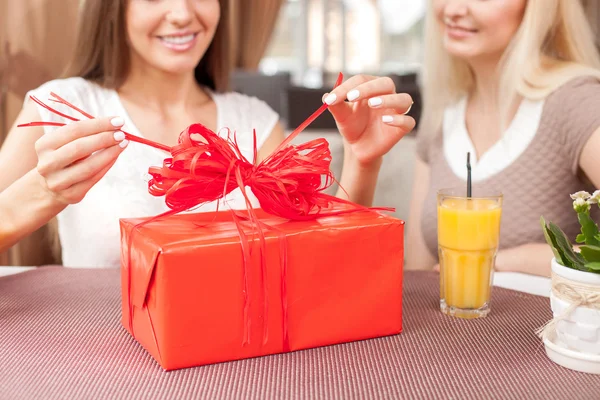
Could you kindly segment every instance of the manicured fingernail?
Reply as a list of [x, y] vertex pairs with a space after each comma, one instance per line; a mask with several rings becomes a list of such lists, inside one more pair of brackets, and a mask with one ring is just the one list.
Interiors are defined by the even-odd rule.
[[112, 126], [113, 125], [115, 127], [120, 127], [124, 125], [124, 119], [120, 117], [115, 117], [110, 120]]
[[337, 100], [337, 96], [336, 95], [332, 93], [333, 94], [329, 94], [325, 99], [325, 103], [328, 105], [332, 105]]
[[376, 97], [368, 100], [368, 102], [369, 106], [373, 107], [377, 107], [381, 105], [382, 105], [383, 101], [381, 98], [377, 97]]
[[125, 134], [121, 131], [115, 131], [113, 135], [115, 141], [121, 142], [122, 141], [125, 139]]
[[354, 89], [355, 90], [351, 90], [347, 95], [347, 97], [348, 101], [352, 101], [356, 100], [360, 96], [360, 92], [358, 90]]
[[393, 116], [388, 115], [384, 115], [383, 117], [382, 115], [382, 122], [386, 123], [390, 123], [393, 122], [394, 119]]
[[408, 114], [410, 111], [414, 103], [413, 101], [410, 106], [408, 108], [404, 113], [404, 115]]
[[123, 149], [128, 146], [129, 140], [124, 140], [119, 143], [119, 146]]

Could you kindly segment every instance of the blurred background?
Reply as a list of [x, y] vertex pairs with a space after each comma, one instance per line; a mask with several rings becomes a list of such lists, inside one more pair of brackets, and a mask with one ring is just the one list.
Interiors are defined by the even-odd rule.
[[[230, 78], [233, 90], [257, 97], [265, 101], [279, 113], [286, 129], [291, 130], [320, 106], [322, 95], [329, 90], [340, 70], [348, 76], [361, 73], [390, 76], [396, 83], [398, 91], [411, 94], [415, 102], [410, 114], [418, 121], [421, 113], [418, 79], [423, 53], [423, 29], [426, 0], [230, 0], [235, 12], [234, 32], [236, 69]], [[0, 0], [0, 145], [22, 106], [25, 93], [47, 81], [61, 76], [72, 52], [79, 5], [85, 1], [101, 0]], [[400, 142], [384, 159], [374, 205], [396, 207], [396, 216], [406, 220], [412, 182], [412, 168], [415, 158], [415, 132]], [[45, 227], [0, 256], [0, 265], [39, 265], [61, 262], [49, 252], [48, 237]], [[332, 118], [326, 112], [297, 141], [305, 141], [317, 136], [324, 137], [329, 141], [334, 159], [332, 170], [339, 177], [342, 158], [342, 143]], [[591, 21], [597, 33], [600, 23], [600, 5], [598, 0], [582, 0], [585, 4]]]

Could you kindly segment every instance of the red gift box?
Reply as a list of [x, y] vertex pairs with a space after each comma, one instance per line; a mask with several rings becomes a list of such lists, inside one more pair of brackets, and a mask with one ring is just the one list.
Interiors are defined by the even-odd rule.
[[[133, 227], [147, 219], [121, 219], [122, 255], [122, 323], [164, 369], [169, 370], [298, 350], [395, 334], [402, 331], [403, 221], [372, 211], [362, 211], [304, 221], [291, 221], [256, 210], [260, 221], [273, 228], [264, 231], [265, 238], [262, 252], [258, 235], [253, 235], [251, 226], [244, 227], [250, 244], [250, 258], [245, 261], [238, 230], [229, 212], [175, 215]], [[266, 266], [264, 278], [261, 264]]]
[[[328, 107], [324, 104], [286, 138], [270, 156], [256, 164], [242, 155], [234, 135], [220, 136], [199, 124], [192, 125], [180, 134], [178, 145], [171, 147], [126, 133], [127, 139], [170, 152], [161, 167], [150, 167], [149, 193], [156, 196], [164, 196], [170, 211], [156, 217], [121, 220], [123, 324], [166, 370], [297, 350], [399, 333], [402, 328], [402, 310], [403, 222], [325, 193], [335, 179], [330, 170], [331, 154], [325, 139], [316, 139], [295, 147], [290, 142]], [[249, 209], [245, 215], [239, 212], [176, 215], [204, 204], [219, 201], [236, 188], [241, 189]], [[245, 187], [250, 187], [267, 213], [251, 209]], [[95, 118], [52, 92], [53, 100], [89, 118]], [[73, 122], [79, 119], [60, 112], [32, 97], [36, 103]], [[62, 126], [66, 123], [39, 121], [18, 126]], [[257, 159], [258, 150], [255, 137], [253, 160]], [[335, 86], [343, 82], [341, 73]]]

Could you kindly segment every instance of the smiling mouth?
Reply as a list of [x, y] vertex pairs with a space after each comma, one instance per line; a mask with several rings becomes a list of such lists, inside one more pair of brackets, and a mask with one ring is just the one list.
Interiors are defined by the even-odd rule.
[[448, 30], [461, 32], [468, 33], [475, 33], [478, 31], [474, 29], [470, 29], [454, 25], [452, 25], [446, 24], [446, 27]]
[[185, 45], [190, 43], [195, 39], [198, 34], [197, 33], [193, 33], [193, 34], [184, 35], [184, 36], [179, 35], [165, 36], [158, 36], [159, 39], [164, 42], [169, 44], [178, 45]]

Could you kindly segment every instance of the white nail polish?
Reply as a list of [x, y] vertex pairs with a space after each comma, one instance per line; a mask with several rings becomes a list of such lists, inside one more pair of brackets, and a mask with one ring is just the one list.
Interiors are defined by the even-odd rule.
[[410, 106], [408, 108], [403, 114], [405, 115], [409, 113], [410, 112], [412, 107], [414, 103], [413, 101]]
[[376, 97], [368, 100], [368, 102], [369, 106], [373, 107], [377, 107], [381, 105], [382, 105], [383, 101], [380, 97]]
[[325, 103], [328, 105], [332, 105], [337, 100], [337, 96], [336, 95], [332, 93], [333, 94], [329, 94], [325, 99]]
[[119, 143], [119, 146], [123, 149], [128, 146], [129, 141], [128, 140], [124, 140]]
[[121, 131], [115, 131], [113, 135], [115, 141], [121, 142], [122, 141], [125, 139], [125, 134]]
[[394, 119], [393, 116], [388, 115], [384, 115], [383, 117], [382, 115], [382, 122], [386, 123], [390, 123], [393, 122]]
[[124, 125], [124, 119], [120, 117], [115, 117], [110, 120], [111, 124], [115, 127], [120, 127]]
[[355, 90], [351, 90], [347, 95], [347, 97], [348, 101], [352, 101], [356, 100], [360, 96], [360, 92], [358, 90], [354, 89]]

